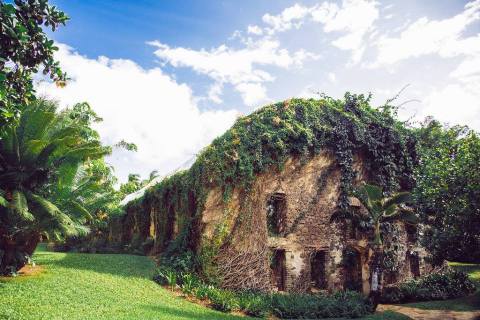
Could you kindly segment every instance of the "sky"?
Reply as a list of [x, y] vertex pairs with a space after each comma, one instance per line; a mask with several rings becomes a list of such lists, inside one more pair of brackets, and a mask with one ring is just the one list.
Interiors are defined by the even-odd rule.
[[46, 81], [37, 83], [37, 92], [58, 101], [63, 108], [86, 100], [103, 120], [96, 127], [105, 143], [112, 145], [122, 140], [135, 143], [138, 147], [137, 153], [116, 148], [108, 159], [121, 181], [125, 181], [129, 173], [139, 173], [145, 179], [153, 169], [164, 175], [189, 164], [198, 152], [230, 127], [239, 116], [247, 114], [267, 104], [295, 97], [318, 97], [320, 92], [339, 99], [348, 91], [355, 93], [373, 93], [373, 105], [381, 105], [402, 91], [395, 103], [400, 105], [399, 117], [417, 123], [429, 115], [449, 125], [462, 124], [480, 131], [480, 1], [424, 0], [369, 1], [365, 0], [288, 1], [284, 0], [198, 1], [50, 0], [72, 18], [66, 25], [50, 35], [60, 48], [56, 56], [71, 79], [64, 89]]

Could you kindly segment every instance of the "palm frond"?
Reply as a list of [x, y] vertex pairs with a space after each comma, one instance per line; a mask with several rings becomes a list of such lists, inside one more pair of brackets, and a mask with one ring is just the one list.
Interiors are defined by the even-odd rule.
[[8, 201], [4, 198], [5, 194], [5, 192], [4, 191], [0, 189], [0, 206], [5, 207], [9, 206], [8, 205]]
[[75, 222], [67, 215], [63, 212], [55, 205], [49, 201], [44, 198], [39, 196], [32, 193], [26, 193], [28, 200], [32, 202], [36, 207], [35, 213], [41, 215], [39, 220], [41, 229], [49, 233], [54, 234], [56, 238], [63, 237], [74, 236], [78, 234], [78, 229]]
[[18, 190], [14, 190], [12, 194], [12, 200], [9, 205], [13, 213], [19, 218], [24, 221], [34, 221], [35, 217], [29, 211], [27, 200], [24, 193]]

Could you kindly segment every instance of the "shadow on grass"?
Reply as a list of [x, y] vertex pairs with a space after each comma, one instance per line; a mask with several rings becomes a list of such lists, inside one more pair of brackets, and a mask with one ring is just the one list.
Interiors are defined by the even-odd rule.
[[91, 271], [99, 273], [105, 273], [122, 277], [135, 277], [152, 279], [155, 268], [155, 263], [149, 258], [145, 256], [139, 256], [123, 254], [105, 254], [75, 253], [69, 252], [67, 253], [46, 251], [44, 247], [40, 247], [36, 252], [34, 258], [37, 264], [46, 266], [48, 269], [61, 267], [71, 269]]
[[147, 310], [156, 312], [156, 313], [173, 317], [178, 317], [184, 319], [198, 319], [203, 320], [203, 319], [207, 320], [224, 319], [253, 319], [246, 317], [242, 316], [238, 316], [226, 313], [222, 313], [211, 310], [212, 311], [205, 314], [202, 314], [182, 309], [171, 308], [166, 306], [157, 306], [145, 305], [141, 306]]

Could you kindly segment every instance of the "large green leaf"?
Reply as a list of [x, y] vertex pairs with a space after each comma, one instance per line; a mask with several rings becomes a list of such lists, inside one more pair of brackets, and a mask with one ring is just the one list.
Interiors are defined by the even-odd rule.
[[362, 186], [366, 193], [370, 201], [373, 202], [379, 201], [381, 200], [383, 196], [382, 189], [378, 186], [367, 184], [366, 184]]
[[33, 215], [29, 211], [27, 200], [24, 193], [18, 190], [14, 190], [12, 194], [12, 200], [10, 203], [10, 207], [17, 217], [25, 221], [34, 221], [35, 219]]
[[411, 201], [411, 194], [408, 192], [400, 192], [393, 195], [393, 196], [385, 200], [383, 204], [383, 208], [385, 209], [389, 207], [394, 204], [399, 205], [409, 201]]

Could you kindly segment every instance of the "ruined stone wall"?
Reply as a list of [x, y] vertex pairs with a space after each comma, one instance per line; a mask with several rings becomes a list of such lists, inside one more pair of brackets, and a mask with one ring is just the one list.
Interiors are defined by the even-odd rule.
[[[368, 293], [370, 271], [368, 265], [369, 256], [367, 235], [358, 234], [352, 237], [345, 223], [331, 221], [332, 214], [336, 211], [339, 193], [340, 173], [333, 156], [326, 151], [306, 162], [292, 158], [287, 161], [282, 171], [271, 171], [258, 176], [250, 190], [235, 189], [229, 202], [224, 202], [220, 190], [214, 189], [209, 192], [202, 216], [202, 247], [218, 236], [219, 230], [227, 230], [222, 240], [227, 244], [220, 249], [216, 260], [220, 278], [224, 287], [235, 289], [249, 288], [275, 290], [275, 282], [270, 266], [273, 250], [285, 250], [285, 291], [304, 292], [311, 289], [311, 258], [313, 253], [320, 251], [325, 252], [325, 264], [326, 290], [343, 289], [346, 275], [342, 263], [344, 250], [348, 246], [358, 250], [362, 271], [362, 284], [360, 289]], [[285, 196], [286, 208], [282, 231], [276, 235], [269, 234], [267, 226], [267, 199], [274, 194], [281, 194]], [[407, 260], [407, 251], [420, 250], [415, 243], [408, 244], [405, 231], [400, 224], [399, 251], [399, 269], [395, 277], [397, 281], [411, 277], [410, 266]], [[367, 175], [363, 168], [361, 157], [357, 156], [355, 163], [358, 179], [356, 183], [366, 180]], [[420, 256], [420, 272], [426, 271], [422, 252]]]

